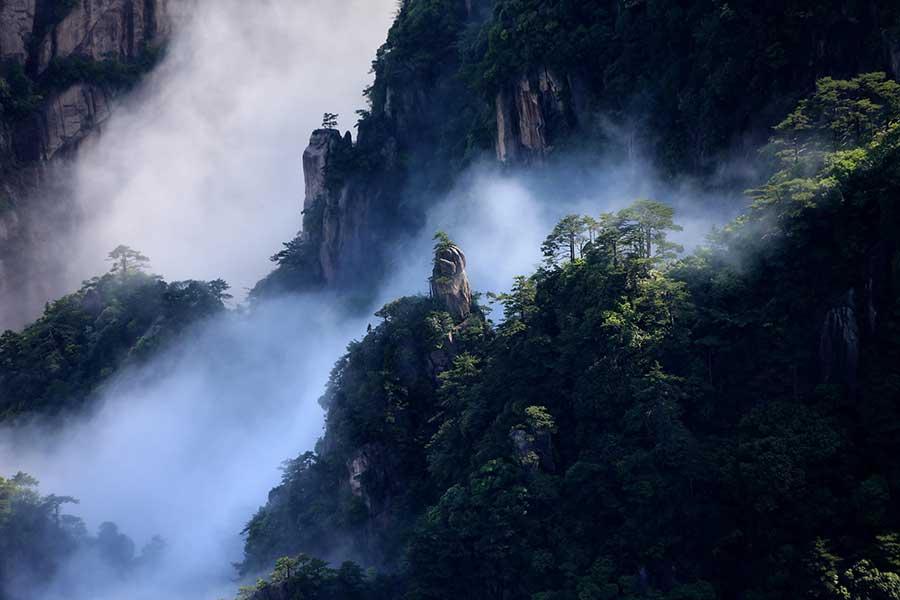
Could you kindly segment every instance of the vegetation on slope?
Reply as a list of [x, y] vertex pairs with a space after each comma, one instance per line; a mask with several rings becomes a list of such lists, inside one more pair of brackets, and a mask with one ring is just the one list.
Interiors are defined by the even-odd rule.
[[90, 535], [81, 519], [62, 513], [63, 506], [78, 502], [73, 498], [53, 495], [43, 496], [37, 490], [38, 481], [26, 474], [19, 473], [8, 479], [0, 476], [0, 600], [11, 598], [36, 597], [70, 559], [78, 555], [82, 561], [80, 567], [71, 571], [81, 578], [79, 583], [88, 587], [104, 582], [104, 578], [120, 576], [153, 566], [164, 551], [166, 545], [159, 537], [155, 538], [137, 554], [132, 540], [120, 532], [115, 524], [108, 522], [101, 524], [96, 535]]
[[[712, 237], [709, 246], [681, 260], [666, 234], [676, 227], [670, 208], [646, 200], [616, 214], [566, 217], [545, 242], [546, 265], [498, 298], [504, 317], [498, 326], [479, 318], [476, 333], [448, 346], [458, 327], [428, 299], [402, 299], [384, 310], [385, 320], [338, 363], [323, 404], [328, 408], [327, 434], [315, 451], [287, 464], [283, 482], [248, 526], [244, 572], [256, 572], [279, 556], [303, 553], [391, 567], [408, 598], [580, 599], [585, 598], [900, 598], [899, 473], [894, 458], [900, 450], [900, 210], [900, 132], [897, 85], [876, 74], [845, 81], [828, 79], [777, 128], [771, 151], [783, 163], [746, 215]], [[315, 595], [304, 581], [290, 579], [280, 589]], [[396, 597], [365, 586], [367, 597]]]
[[147, 358], [183, 333], [187, 327], [224, 309], [228, 286], [220, 280], [210, 282], [190, 281], [166, 283], [160, 277], [143, 272], [147, 259], [134, 250], [123, 246], [109, 254], [114, 266], [108, 274], [86, 281], [80, 290], [47, 305], [43, 316], [20, 332], [7, 331], [0, 336], [0, 421], [35, 414], [52, 415], [63, 411], [81, 408], [99, 385], [126, 361]]

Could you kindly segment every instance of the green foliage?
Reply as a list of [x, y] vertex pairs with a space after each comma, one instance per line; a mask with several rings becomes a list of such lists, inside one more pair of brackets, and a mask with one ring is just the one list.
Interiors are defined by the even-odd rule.
[[[253, 573], [269, 565], [279, 556], [303, 552], [314, 555], [329, 555], [340, 537], [344, 554], [378, 566], [400, 558], [405, 538], [430, 497], [428, 485], [428, 458], [420, 450], [436, 433], [437, 423], [429, 420], [441, 402], [437, 388], [438, 364], [451, 361], [484, 337], [469, 322], [467, 333], [453, 324], [430, 298], [414, 297], [400, 299], [383, 307], [377, 314], [384, 322], [372, 329], [362, 341], [351, 343], [345, 356], [336, 365], [321, 403], [326, 410], [328, 435], [315, 454], [307, 454], [287, 464], [281, 486], [273, 490], [270, 502], [257, 513], [244, 530], [247, 539], [241, 573]], [[355, 461], [377, 466], [363, 473], [359, 483], [365, 494], [353, 493], [347, 485], [347, 465]], [[393, 528], [374, 534], [365, 532], [365, 521], [391, 506]], [[370, 552], [377, 545], [378, 554]], [[479, 320], [475, 314], [469, 321]]]
[[31, 414], [52, 414], [80, 408], [102, 382], [124, 362], [144, 359], [178, 337], [187, 327], [223, 310], [228, 286], [222, 279], [211, 282], [190, 281], [167, 283], [140, 270], [148, 260], [136, 251], [122, 245], [112, 252], [113, 271], [84, 283], [80, 290], [48, 305], [42, 317], [19, 333], [7, 331], [0, 338], [0, 419], [9, 419]]
[[162, 60], [164, 49], [150, 46], [143, 48], [138, 58], [132, 61], [124, 61], [116, 59], [95, 60], [85, 57], [74, 55], [63, 58], [56, 58], [51, 61], [43, 73], [36, 80], [36, 84], [44, 96], [56, 91], [61, 91], [76, 83], [85, 83], [97, 85], [117, 90], [127, 90], [133, 87]]
[[[900, 310], [897, 300], [900, 215], [893, 200], [900, 178], [900, 131], [887, 122], [865, 144], [828, 155], [810, 181], [774, 177], [747, 215], [714, 235], [712, 245], [682, 259], [666, 234], [678, 230], [671, 208], [646, 200], [594, 219], [571, 215], [552, 234], [544, 248], [563, 257], [528, 277], [516, 278], [512, 291], [492, 297], [503, 307], [504, 320], [459, 346], [440, 342], [458, 334], [424, 299], [403, 299], [378, 313], [385, 321], [338, 363], [323, 404], [328, 410], [327, 435], [305, 469], [287, 478], [252, 523], [264, 532], [248, 531], [247, 565], [274, 560], [269, 548], [330, 553], [318, 544], [323, 527], [348, 534], [361, 561], [397, 570], [409, 598], [696, 598], [741, 597], [896, 598], [898, 574], [897, 514], [889, 509], [900, 488], [892, 457], [898, 453]], [[871, 300], [876, 312], [858, 313], [861, 338], [857, 372], [826, 374], [822, 322], [852, 288], [858, 310]], [[355, 494], [346, 485], [350, 464], [362, 465]], [[274, 535], [298, 523], [299, 533]]]
[[149, 258], [137, 251], [125, 245], [120, 245], [108, 254], [107, 260], [113, 263], [111, 270], [112, 273], [117, 274], [124, 279], [145, 270], [149, 263]]
[[33, 82], [25, 73], [24, 68], [19, 64], [14, 62], [4, 65], [0, 74], [0, 105], [3, 116], [15, 120], [30, 114], [37, 108], [43, 98], [36, 91]]
[[268, 597], [270, 593], [277, 593], [286, 598], [300, 598], [304, 600], [388, 600], [396, 597], [397, 589], [392, 578], [364, 572], [356, 563], [344, 562], [336, 570], [323, 561], [302, 554], [295, 557], [283, 557], [278, 559], [274, 570], [269, 580], [259, 579], [255, 586], [242, 587], [237, 600], [261, 600]]
[[803, 165], [807, 169], [820, 167], [827, 153], [863, 146], [871, 142], [877, 132], [882, 131], [900, 118], [900, 85], [884, 73], [867, 73], [848, 80], [822, 78], [817, 82], [815, 94], [799, 103], [797, 107], [788, 117], [775, 127], [776, 134], [771, 143], [777, 150], [777, 155], [786, 166], [798, 170]]
[[321, 127], [323, 129], [337, 129], [338, 121], [338, 114], [325, 112], [323, 116]]
[[567, 261], [572, 262], [582, 258], [590, 251], [606, 257], [616, 267], [621, 263], [629, 268], [659, 266], [672, 261], [683, 251], [682, 247], [668, 240], [668, 233], [683, 230], [674, 221], [674, 210], [665, 204], [650, 200], [642, 199], [636, 201], [630, 206], [616, 213], [604, 213], [597, 219], [588, 216], [570, 215], [560, 221], [543, 243], [542, 248], [546, 265], [551, 268]]
[[[145, 46], [134, 60], [124, 61], [117, 59], [94, 60], [83, 56], [73, 55], [62, 58], [54, 58], [38, 76], [17, 61], [10, 61], [0, 66], [0, 112], [8, 121], [21, 121], [35, 114], [43, 101], [53, 94], [64, 90], [76, 83], [87, 83], [118, 91], [131, 89], [160, 62], [164, 54], [164, 49], [160, 47]], [[52, 13], [44, 17], [50, 20], [43, 24], [39, 23], [32, 37], [33, 43], [39, 43], [47, 29], [64, 18], [79, 0], [66, 0], [46, 4]]]
[[[588, 139], [595, 145], [605, 140], [632, 153], [637, 144], [673, 171], [715, 169], [715, 158], [743, 135], [757, 135], [778, 122], [789, 106], [812, 89], [816, 76], [850, 76], [862, 69], [884, 70], [883, 30], [897, 27], [900, 17], [895, 4], [886, 0], [863, 4], [803, 0], [786, 5], [752, 0], [671, 3], [657, 0], [626, 2], [548, 2], [541, 0], [498, 0], [472, 46], [462, 70], [469, 84], [492, 103], [498, 91], [511, 86], [520, 76], [548, 69], [565, 82], [560, 101], [571, 107], [578, 95], [579, 140]], [[857, 102], [846, 124], [832, 123], [840, 129], [855, 128], [859, 115], [868, 118], [887, 107], [873, 98], [871, 104]], [[884, 93], [884, 81], [861, 82], [860, 101]], [[609, 135], [609, 119], [617, 125], [615, 134]]]
[[442, 231], [437, 231], [434, 236], [434, 252], [435, 256], [439, 256], [444, 251], [453, 247], [454, 243], [446, 232]]
[[72, 497], [51, 495], [43, 496], [38, 492], [38, 481], [24, 472], [9, 478], [0, 477], [0, 591], [5, 594], [10, 590], [24, 586], [36, 596], [42, 596], [42, 586], [50, 582], [60, 569], [77, 554], [90, 559], [100, 575], [91, 572], [85, 573], [83, 581], [88, 585], [98, 584], [111, 573], [123, 576], [153, 564], [153, 559], [164, 552], [164, 544], [158, 537], [136, 557], [132, 540], [120, 532], [115, 524], [107, 522], [101, 524], [95, 536], [89, 535], [82, 520], [63, 513], [63, 507], [78, 502]]

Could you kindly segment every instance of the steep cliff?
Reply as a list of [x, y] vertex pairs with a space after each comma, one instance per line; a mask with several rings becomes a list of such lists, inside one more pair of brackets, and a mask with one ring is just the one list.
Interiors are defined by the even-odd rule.
[[562, 137], [574, 127], [574, 111], [569, 101], [571, 97], [571, 85], [547, 69], [541, 69], [535, 76], [525, 75], [497, 93], [495, 104], [497, 137], [495, 145], [497, 158], [500, 162], [514, 164], [539, 163], [552, 152], [554, 139]]
[[75, 56], [97, 61], [114, 59], [123, 61], [136, 60], [149, 48], [162, 43], [171, 31], [173, 20], [179, 13], [179, 6], [184, 0], [79, 0], [69, 3], [71, 9], [60, 19], [52, 19], [53, 10], [58, 15], [60, 10], [59, 3], [45, 4], [38, 18], [43, 20], [41, 29], [45, 29], [38, 51], [29, 57], [37, 73], [43, 73], [53, 61]]
[[99, 134], [113, 110], [116, 97], [138, 80], [153, 64], [177, 20], [182, 16], [190, 0], [69, 0], [62, 2], [43, 0], [5, 0], [0, 3], [0, 198], [0, 294], [4, 299], [0, 327], [20, 325], [57, 291], [50, 282], [57, 281], [65, 254], [62, 240], [78, 225], [78, 209], [71, 202], [64, 184], [67, 177], [65, 159], [73, 158], [84, 141]]
[[[276, 257], [279, 267], [257, 291], [301, 289], [310, 285], [351, 286], [377, 280], [395, 242], [420, 227], [428, 210], [467, 166], [480, 161], [498, 162], [509, 169], [525, 169], [578, 157], [599, 165], [609, 158], [648, 161], [675, 176], [688, 175], [699, 179], [721, 172], [722, 156], [757, 163], [760, 149], [790, 105], [814, 88], [816, 77], [853, 75], [865, 71], [898, 71], [900, 11], [888, 0], [862, 4], [838, 1], [838, 7], [806, 0], [775, 16], [768, 4], [741, 0], [721, 9], [703, 2], [689, 2], [676, 11], [652, 2], [549, 3], [538, 0], [406, 0], [373, 64], [376, 80], [366, 92], [370, 109], [362, 112], [355, 144], [333, 132], [315, 132], [308, 151], [304, 232]], [[760, 182], [743, 179], [733, 183], [738, 191]], [[767, 56], [767, 60], [747, 61], [746, 56]]]

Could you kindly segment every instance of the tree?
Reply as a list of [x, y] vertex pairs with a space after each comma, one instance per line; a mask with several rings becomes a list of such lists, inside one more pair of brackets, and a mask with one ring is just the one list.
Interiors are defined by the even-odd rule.
[[337, 129], [338, 121], [338, 114], [326, 112], [323, 116], [322, 125], [321, 124], [322, 129]]
[[493, 302], [499, 302], [503, 308], [504, 314], [504, 323], [501, 329], [505, 334], [512, 334], [525, 328], [528, 319], [538, 311], [535, 304], [536, 292], [536, 285], [534, 279], [522, 276], [516, 276], [510, 293], [494, 294], [488, 294]]
[[571, 214], [565, 217], [557, 224], [541, 246], [546, 262], [551, 265], [566, 261], [573, 262], [583, 256], [585, 248], [589, 244], [594, 233], [594, 227], [595, 221], [589, 217]]
[[594, 244], [594, 249], [606, 253], [614, 266], [618, 266], [621, 253], [621, 247], [623, 240], [628, 238], [633, 227], [627, 223], [626, 219], [621, 212], [610, 212], [601, 214], [596, 222], [597, 232], [595, 235]]
[[108, 254], [107, 261], [114, 263], [110, 272], [118, 274], [124, 279], [131, 275], [141, 272], [148, 266], [150, 259], [140, 252], [125, 245], [120, 245]]
[[220, 278], [209, 282], [208, 287], [210, 292], [214, 298], [221, 302], [228, 300], [234, 297], [226, 291], [230, 289], [230, 285], [227, 282]]
[[679, 245], [668, 241], [667, 233], [673, 231], [683, 231], [682, 227], [674, 224], [674, 210], [669, 206], [659, 202], [647, 199], [639, 199], [633, 204], [619, 213], [622, 224], [626, 226], [630, 223], [634, 227], [630, 230], [633, 234], [630, 240], [634, 252], [637, 258], [654, 261], [674, 259], [684, 249]]
[[812, 96], [801, 101], [797, 106], [775, 129], [771, 144], [776, 151], [776, 156], [788, 167], [797, 168], [807, 161], [815, 170], [827, 153], [865, 145], [875, 134], [900, 117], [900, 84], [882, 72], [863, 74], [849, 80], [841, 80], [828, 77], [817, 80], [816, 91]]
[[443, 251], [452, 247], [454, 243], [447, 233], [441, 230], [440, 230], [435, 233], [433, 239], [435, 243], [434, 248], [435, 257], [438, 257]]

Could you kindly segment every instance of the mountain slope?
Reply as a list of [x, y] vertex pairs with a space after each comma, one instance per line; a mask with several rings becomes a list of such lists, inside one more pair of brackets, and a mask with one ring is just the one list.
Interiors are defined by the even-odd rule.
[[[405, 298], [384, 308], [382, 324], [350, 349], [337, 365], [323, 403], [328, 411], [326, 435], [315, 450], [287, 464], [283, 482], [247, 526], [244, 572], [255, 572], [281, 555], [305, 553], [331, 560], [349, 558], [390, 569], [407, 598], [870, 598], [896, 598], [900, 590], [896, 499], [900, 480], [894, 459], [900, 438], [900, 335], [900, 213], [895, 205], [900, 189], [900, 86], [877, 73], [849, 81], [828, 80], [779, 127], [773, 148], [801, 146], [803, 153], [779, 152], [783, 166], [760, 191], [749, 213], [715, 236], [712, 246], [679, 260], [665, 234], [675, 228], [670, 208], [644, 200], [619, 213], [565, 218], [546, 240], [547, 265], [499, 298], [505, 320], [494, 327], [478, 316], [453, 319], [443, 298]], [[318, 593], [314, 578], [281, 570], [272, 582], [243, 592], [249, 599]], [[879, 106], [865, 121], [832, 120], [847, 107]], [[360, 597], [388, 597], [374, 580], [359, 583]], [[880, 103], [862, 102], [871, 93]]]
[[850, 77], [864, 71], [887, 71], [896, 76], [900, 44], [900, 14], [894, 2], [800, 1], [785, 9], [781, 3], [692, 1], [677, 4], [647, 0], [631, 2], [544, 2], [524, 0], [404, 0], [386, 42], [372, 63], [376, 82], [365, 92], [371, 106], [360, 114], [357, 141], [328, 130], [314, 132], [304, 162], [307, 183], [302, 233], [273, 258], [278, 268], [256, 288], [256, 297], [312, 287], [365, 288], [381, 278], [393, 243], [420, 227], [428, 210], [466, 166], [482, 160], [497, 161], [513, 169], [558, 164], [592, 166], [610, 156], [654, 164], [670, 175], [695, 175], [709, 187], [757, 185], [757, 149], [766, 142], [771, 130], [799, 99], [813, 91], [816, 79], [827, 76]]

